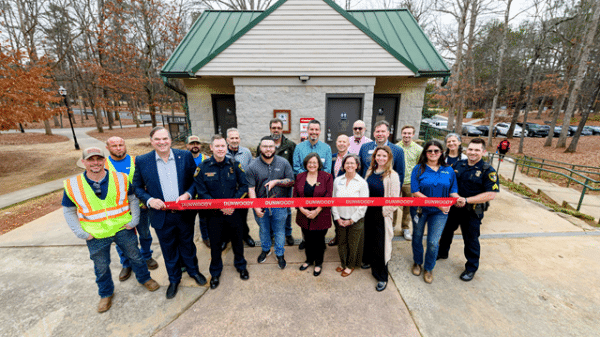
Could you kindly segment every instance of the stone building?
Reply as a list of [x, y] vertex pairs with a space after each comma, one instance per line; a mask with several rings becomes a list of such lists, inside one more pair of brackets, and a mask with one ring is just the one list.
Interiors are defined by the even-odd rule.
[[224, 133], [227, 128], [234, 126], [240, 130], [243, 145], [254, 146], [261, 137], [268, 134], [268, 121], [276, 115], [288, 117], [289, 133], [285, 135], [296, 142], [300, 141], [300, 118], [314, 118], [322, 122], [321, 140], [333, 144], [338, 133], [351, 135], [353, 122], [357, 119], [365, 120], [369, 137], [373, 131], [371, 127], [377, 120], [386, 119], [393, 126], [391, 140], [397, 141], [398, 131], [404, 124], [419, 125], [427, 80], [436, 77], [446, 78], [451, 74], [449, 69], [409, 12], [403, 9], [389, 10], [344, 10], [330, 0], [281, 0], [265, 11], [206, 11], [200, 16], [162, 69], [161, 75], [166, 78], [182, 78], [186, 89], [192, 132], [207, 142], [214, 133]]

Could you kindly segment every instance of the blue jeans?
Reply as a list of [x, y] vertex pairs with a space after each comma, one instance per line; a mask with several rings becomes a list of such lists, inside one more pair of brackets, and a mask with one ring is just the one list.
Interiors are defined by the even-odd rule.
[[[150, 230], [149, 217], [147, 208], [140, 208], [140, 219], [139, 224], [135, 227], [137, 230], [139, 238], [140, 250], [141, 255], [143, 260], [146, 261], [152, 258], [153, 251], [151, 250], [152, 238]], [[131, 264], [123, 252], [117, 244], [116, 249], [120, 258], [120, 262], [124, 268], [131, 268]]]
[[435, 266], [439, 247], [439, 242], [447, 220], [448, 215], [441, 212], [430, 212], [424, 211], [420, 216], [416, 224], [413, 229], [412, 247], [414, 263], [421, 265], [423, 264], [423, 237], [426, 221], [428, 225], [427, 246], [427, 250], [425, 254], [425, 260], [424, 267], [425, 271], [432, 271]]
[[261, 243], [262, 251], [269, 251], [271, 246], [271, 231], [274, 235], [275, 245], [275, 256], [281, 256], [284, 254], [285, 234], [285, 222], [288, 217], [288, 209], [284, 208], [266, 208], [265, 213], [261, 219], [254, 213], [256, 222], [259, 226], [259, 232]]
[[114, 241], [121, 249], [130, 261], [137, 280], [142, 284], [151, 279], [146, 263], [142, 258], [137, 245], [137, 238], [133, 230], [127, 230], [125, 229], [118, 232], [112, 237], [100, 239], [93, 239], [86, 241], [90, 254], [90, 258], [94, 263], [94, 269], [96, 277], [96, 282], [99, 288], [99, 294], [101, 298], [110, 297], [114, 291], [114, 285], [112, 279], [110, 268], [110, 251], [111, 245]]

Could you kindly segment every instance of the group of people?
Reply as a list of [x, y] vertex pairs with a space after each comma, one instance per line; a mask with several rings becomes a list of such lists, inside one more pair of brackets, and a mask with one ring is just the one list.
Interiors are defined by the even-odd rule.
[[[431, 284], [436, 260], [447, 258], [454, 232], [460, 225], [465, 243], [466, 268], [460, 278], [466, 281], [472, 280], [479, 261], [479, 228], [485, 203], [493, 198], [499, 187], [494, 169], [482, 161], [486, 143], [480, 139], [471, 140], [467, 149], [467, 158], [463, 158], [460, 135], [451, 134], [446, 137], [446, 153], [440, 141], [428, 141], [423, 148], [414, 141], [415, 127], [405, 126], [401, 129], [402, 141], [395, 145], [389, 141], [390, 124], [383, 120], [374, 124], [373, 141], [365, 136], [366, 124], [360, 120], [353, 123], [353, 136], [339, 135], [336, 141], [337, 152], [333, 153], [330, 146], [319, 140], [322, 125], [315, 119], [308, 124], [308, 140], [297, 144], [283, 135], [283, 121], [274, 118], [269, 124], [270, 135], [263, 137], [258, 145], [256, 158], [241, 144], [239, 131], [234, 128], [227, 130], [226, 137], [214, 134], [210, 143], [211, 157], [200, 151], [200, 137], [190, 136], [187, 140], [187, 151], [172, 148], [169, 133], [163, 126], [152, 129], [150, 139], [154, 151], [134, 158], [127, 154], [124, 139], [113, 137], [107, 140], [108, 159], [100, 148], [88, 148], [83, 151], [82, 162], [86, 169], [82, 175], [66, 180], [63, 201], [65, 217], [70, 227], [79, 238], [86, 240], [94, 266], [100, 297], [98, 312], [108, 311], [115, 288], [110, 273], [110, 244], [115, 241], [123, 267], [118, 279], [123, 282], [134, 272], [138, 281], [151, 291], [160, 288], [147, 271], [159, 267], [152, 257], [150, 226], [156, 231], [169, 279], [166, 299], [174, 298], [184, 271], [201, 286], [208, 282], [199, 270], [193, 238], [195, 218], [199, 215], [202, 240], [211, 250], [210, 289], [218, 288], [223, 269], [222, 252], [231, 241], [235, 267], [243, 281], [249, 279], [243, 244], [255, 247], [247, 225], [248, 208], [230, 208], [193, 211], [174, 211], [166, 208], [165, 202], [198, 199], [361, 197], [458, 197], [454, 207], [403, 207], [401, 220], [403, 237], [412, 242], [414, 264], [411, 271], [417, 276], [424, 272], [424, 280]], [[346, 278], [357, 268], [370, 269], [376, 281], [376, 291], [384, 291], [388, 281], [387, 265], [390, 259], [398, 206], [345, 206], [341, 207], [297, 207], [295, 222], [303, 230], [299, 248], [305, 250], [306, 260], [299, 268], [302, 272], [314, 264], [313, 276], [321, 275], [326, 245], [325, 236], [333, 222], [336, 237], [327, 244], [337, 246], [341, 264], [335, 270]], [[256, 262], [264, 263], [273, 250], [279, 268], [286, 268], [285, 245], [293, 245], [291, 207], [269, 207], [252, 209], [258, 228], [262, 248]], [[423, 233], [426, 222], [428, 226], [427, 247], [423, 264]], [[139, 236], [140, 248], [138, 246], [135, 227]]]

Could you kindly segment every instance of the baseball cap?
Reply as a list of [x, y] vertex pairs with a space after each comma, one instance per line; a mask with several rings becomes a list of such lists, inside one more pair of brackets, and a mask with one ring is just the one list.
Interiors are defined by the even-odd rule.
[[200, 138], [198, 136], [192, 135], [187, 138], [187, 142], [185, 143], [189, 144], [193, 142], [197, 142], [200, 143]]
[[100, 148], [96, 147], [89, 147], [85, 149], [84, 149], [82, 153], [82, 159], [85, 160], [93, 156], [99, 156], [105, 158], [104, 152]]

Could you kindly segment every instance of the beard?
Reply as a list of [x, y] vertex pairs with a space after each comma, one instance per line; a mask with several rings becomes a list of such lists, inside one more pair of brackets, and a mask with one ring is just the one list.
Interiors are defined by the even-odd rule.
[[196, 154], [200, 152], [200, 149], [197, 147], [192, 147], [194, 148], [190, 149], [190, 152], [194, 154]]
[[271, 134], [271, 136], [273, 139], [274, 140], [278, 140], [283, 136], [280, 134]]
[[127, 152], [124, 152], [120, 155], [118, 155], [114, 153], [110, 153], [111, 155], [112, 156], [118, 159], [119, 160], [124, 159], [127, 154]]
[[271, 155], [264, 154], [266, 153], [261, 153], [261, 156], [265, 159], [270, 159], [274, 157], [275, 155], [274, 151], [273, 153], [269, 154]]

